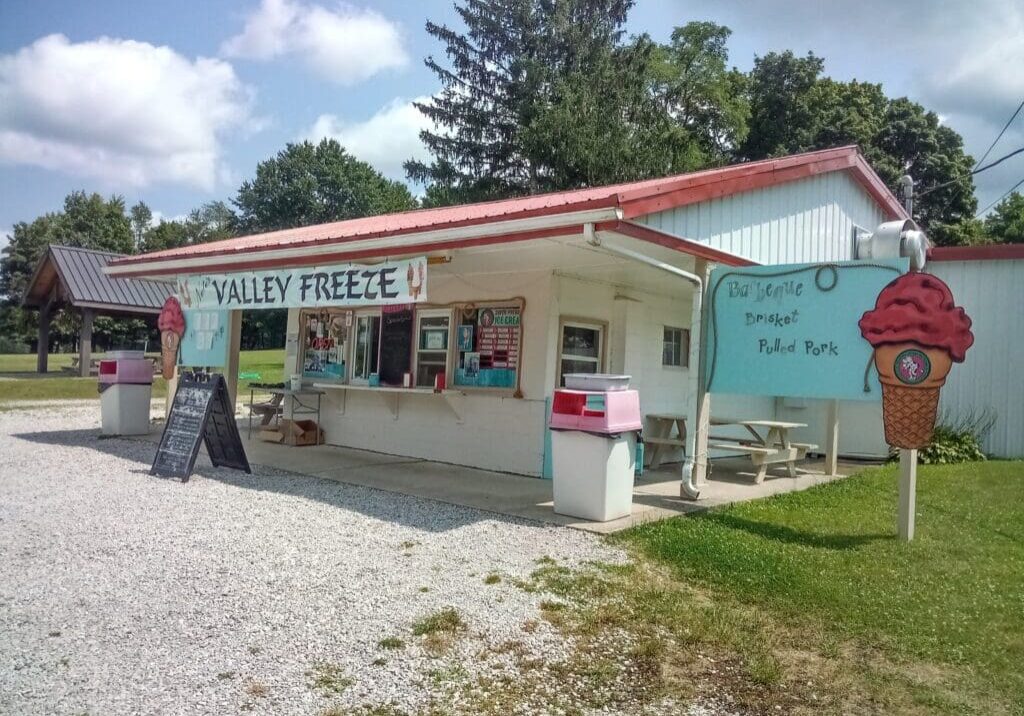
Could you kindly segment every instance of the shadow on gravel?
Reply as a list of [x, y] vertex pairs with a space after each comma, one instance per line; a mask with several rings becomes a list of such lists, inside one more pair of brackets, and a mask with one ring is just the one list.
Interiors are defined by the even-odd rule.
[[[212, 466], [202, 449], [195, 470], [189, 483], [181, 483], [181, 490], [200, 488], [203, 478], [233, 487], [313, 500], [343, 510], [351, 510], [372, 518], [428, 532], [444, 532], [484, 521], [498, 521], [510, 524], [536, 524], [531, 521], [476, 509], [369, 487], [347, 484], [336, 480], [252, 464], [253, 474]], [[13, 433], [11, 437], [41, 445], [54, 445], [85, 448], [140, 464], [125, 471], [130, 474], [143, 476], [155, 481], [180, 482], [175, 479], [149, 476], [149, 466], [155, 454], [156, 442], [152, 435], [135, 438], [105, 437], [96, 428], [54, 431]]]

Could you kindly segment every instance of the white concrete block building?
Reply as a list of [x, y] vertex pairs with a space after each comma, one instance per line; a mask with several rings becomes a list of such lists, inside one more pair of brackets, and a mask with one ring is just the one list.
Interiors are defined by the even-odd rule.
[[[854, 258], [856, 230], [872, 231], [882, 221], [907, 218], [903, 208], [853, 146], [653, 180], [470, 205], [416, 211], [260, 234], [120, 259], [108, 270], [114, 275], [162, 279], [340, 265], [374, 265], [416, 257], [426, 257], [426, 298], [404, 306], [406, 326], [399, 331], [388, 307], [371, 305], [302, 305], [289, 309], [285, 374], [299, 373], [326, 392], [322, 421], [327, 443], [533, 476], [548, 475], [549, 447], [545, 426], [551, 397], [565, 372], [602, 372], [630, 374], [644, 413], [688, 410], [697, 399], [690, 387], [692, 285], [651, 264], [657, 261], [704, 277], [713, 265], [745, 265], [846, 260]], [[820, 444], [826, 409], [814, 401], [714, 395], [712, 411], [807, 422], [806, 441]], [[868, 456], [885, 455], [880, 404], [842, 404], [840, 452]], [[331, 368], [321, 364], [323, 345], [329, 345]], [[237, 317], [231, 323], [237, 335], [241, 308], [230, 307]]]

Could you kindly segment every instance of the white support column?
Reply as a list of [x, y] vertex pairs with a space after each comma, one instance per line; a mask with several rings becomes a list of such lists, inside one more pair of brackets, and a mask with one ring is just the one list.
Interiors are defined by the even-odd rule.
[[242, 325], [242, 310], [231, 310], [229, 316], [229, 323], [227, 340], [228, 344], [228, 353], [227, 364], [223, 369], [229, 395], [233, 405], [237, 402], [238, 375], [240, 366], [239, 359]]
[[824, 447], [825, 457], [825, 466], [824, 470], [826, 475], [838, 475], [839, 426], [839, 400], [830, 400], [828, 406], [825, 441]]
[[[694, 481], [697, 486], [705, 484], [707, 479], [709, 463], [708, 458], [708, 439], [710, 428], [711, 406], [711, 395], [705, 389], [706, 378], [704, 360], [704, 345], [698, 345], [698, 366], [690, 366], [690, 370], [698, 370], [698, 381], [696, 414], [697, 418], [695, 426], [687, 426], [691, 430], [695, 430], [694, 457]], [[707, 260], [695, 259], [695, 273], [702, 278], [704, 289], [708, 287], [712, 265]], [[701, 344], [706, 340], [706, 331], [707, 323], [704, 319], [708, 303], [704, 300], [699, 337]], [[691, 325], [691, 338], [694, 332]]]
[[898, 510], [898, 538], [902, 541], [908, 542], [913, 540], [915, 528], [916, 494], [917, 459], [917, 449], [910, 450], [900, 449], [900, 464]]

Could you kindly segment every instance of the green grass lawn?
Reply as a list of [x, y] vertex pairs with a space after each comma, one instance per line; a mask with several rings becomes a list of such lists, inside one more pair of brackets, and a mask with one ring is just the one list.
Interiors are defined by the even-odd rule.
[[[997, 461], [950, 466], [919, 467], [916, 540], [908, 544], [894, 539], [898, 483], [894, 466], [869, 470], [856, 477], [816, 488], [639, 527], [618, 538], [669, 569], [676, 578], [738, 603], [754, 607], [804, 631], [853, 642], [907, 667], [936, 666], [964, 677], [954, 690], [965, 689], [970, 697], [966, 703], [922, 691], [919, 699], [939, 712], [1024, 713], [1024, 462]], [[983, 704], [970, 710], [964, 703]]]
[[[45, 378], [35, 373], [36, 356], [3, 354], [0, 358], [0, 402], [69, 399], [98, 399], [97, 382], [95, 377], [84, 378], [71, 376], [61, 371], [62, 367], [71, 365], [72, 354], [50, 354], [48, 361], [48, 372]], [[259, 382], [281, 382], [283, 378], [284, 349], [244, 351], [240, 354], [240, 373], [260, 373]], [[163, 397], [166, 393], [166, 382], [160, 377], [156, 377], [153, 386], [153, 397]], [[249, 380], [241, 380], [239, 384], [239, 393], [248, 389]], [[102, 357], [101, 353], [94, 357]]]

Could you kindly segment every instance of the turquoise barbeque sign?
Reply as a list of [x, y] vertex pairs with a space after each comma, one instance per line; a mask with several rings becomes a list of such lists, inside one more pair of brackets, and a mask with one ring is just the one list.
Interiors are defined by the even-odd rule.
[[908, 258], [885, 260], [744, 267], [719, 267], [712, 271], [708, 289], [707, 328], [705, 345], [706, 387], [709, 392], [770, 396], [879, 401], [882, 395], [876, 372], [870, 369], [874, 349], [862, 336], [858, 323], [865, 311], [872, 309], [881, 290], [909, 269]]

